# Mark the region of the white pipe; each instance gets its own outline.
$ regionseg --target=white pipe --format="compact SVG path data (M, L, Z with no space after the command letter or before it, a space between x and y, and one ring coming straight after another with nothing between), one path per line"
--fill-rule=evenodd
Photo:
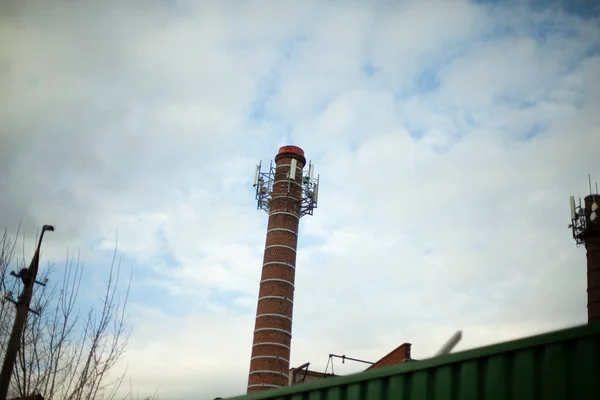
M452 336L442 347L435 355L435 357L443 355L449 354L454 347L458 344L462 337L462 331L458 330L460 331L455 332Z

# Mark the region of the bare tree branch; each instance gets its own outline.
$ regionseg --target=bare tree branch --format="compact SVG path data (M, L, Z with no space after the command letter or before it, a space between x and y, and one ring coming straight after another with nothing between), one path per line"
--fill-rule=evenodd
M115 376L114 368L125 353L131 331L126 311L132 279L130 275L125 289L120 290L121 262L117 255L117 246L115 246L104 291L96 307L92 306L82 315L77 307L83 271L79 253L74 256L68 251L63 267L59 268L50 265L42 271L41 280L57 275L62 268L62 276L45 286L36 287L31 309L41 309L41 315L30 314L24 332L11 384L10 396L26 396L39 393L46 399L75 400L114 400L127 371ZM3 298L8 290L15 292L21 284L8 273L10 266L18 267L23 261L14 259L17 241L12 239L6 228L0 237L0 290ZM14 317L13 303L2 301L0 305L0 354L4 353L6 340L10 334L11 322ZM134 399L131 388L127 399ZM150 399L158 398L157 392Z

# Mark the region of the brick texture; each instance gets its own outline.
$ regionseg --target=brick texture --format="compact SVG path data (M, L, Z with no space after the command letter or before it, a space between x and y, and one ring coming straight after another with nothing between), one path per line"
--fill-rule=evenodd
M366 369L368 370L388 366L394 365L402 363L406 360L411 359L410 351L411 345L410 343L404 343L394 350L386 355L368 368Z
M269 217L268 230L274 228L282 228L294 230L297 230L298 224L298 219L290 215L284 214L274 214Z
M297 244L297 235L291 230L272 230L267 233L267 236L265 246L278 245L284 245L296 248Z
M284 330L291 333L291 319L286 317L281 317L277 315L283 315L283 309L277 309L278 314L257 316L255 325L255 329L266 328L275 328Z
M276 296L281 296L289 298L293 300L294 292L294 287L286 283L278 281L268 281L262 283L259 290L259 298L262 297L275 295Z
M275 159L276 167L264 253L256 321L253 341L252 356L276 356L280 359L268 358L251 359L248 383L248 393L271 389L271 385L288 386L290 350L285 347L262 343L276 343L290 347L291 343L292 322L296 253L298 238L299 217L302 194L301 180L303 168L306 162L303 156L289 152L282 148ZM290 165L293 158L298 162L294 181L289 179ZM267 330L263 328L273 328L285 331ZM267 296L276 296L277 298L263 298ZM274 373L256 372L266 370ZM269 279L278 279L284 281L274 281ZM260 316L264 314L279 314L273 315Z
M255 332L255 343L276 343L285 345L289 347L291 343L291 336L288 334L279 330L260 330ZM263 352L263 347L268 346L272 347L276 347L279 349L284 348L284 347L273 345L262 345L258 346L255 346L259 355L271 355L286 358L285 354L277 352L277 354L271 354ZM255 329L266 328L261 326ZM289 330L284 328L284 330L289 331ZM273 328L272 326L267 328Z
M296 251L283 247L269 247L265 249L264 258L264 263L266 263L274 261L285 262L289 264L295 265L296 255ZM286 245L288 244L282 243L280 245ZM277 244L274 245L277 246Z
M261 276L261 280L268 279L283 279L292 283L294 283L295 279L295 269L290 267L286 265L278 264L268 264L263 266L263 270Z
M278 359L274 358L262 358L253 360L255 364L256 370L280 370L286 361L282 358Z
M258 346L254 346L252 349L251 357L260 356L276 356L287 359L286 357L289 356L289 351L283 347L279 346L269 345L262 345ZM287 342L288 347L291 341L288 335L276 332L271 332L267 333L263 332L258 332L254 335L261 340L257 341L262 343L269 342Z
M259 301L257 309L257 315L265 314L280 313L288 316L292 316L292 311L293 303L284 299L268 298L264 298Z
M251 372L248 383L249 385L264 384L279 385L277 386L283 387L288 385L288 377L279 374L269 373L253 373ZM248 388L248 394L264 390L274 389L269 386L259 387L253 386ZM259 369L255 369L256 371L260 371Z

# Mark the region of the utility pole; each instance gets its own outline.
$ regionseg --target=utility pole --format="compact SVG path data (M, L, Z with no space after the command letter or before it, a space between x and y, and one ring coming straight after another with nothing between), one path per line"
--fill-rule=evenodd
M17 309L11 335L8 343L4 360L0 374L0 400L6 400L9 388L15 362L20 346L22 334L26 323L29 311L39 315L39 311L29 309L33 291L33 287L35 283L45 286L46 282L40 282L36 280L39 265L40 249L43 237L46 231L54 231L54 227L50 225L43 225L42 230L36 250L31 262L29 268L22 268L18 274L12 271L11 275L22 280L23 284L23 288L21 294L16 301L12 299L12 294L7 295L6 300L10 301L16 305Z

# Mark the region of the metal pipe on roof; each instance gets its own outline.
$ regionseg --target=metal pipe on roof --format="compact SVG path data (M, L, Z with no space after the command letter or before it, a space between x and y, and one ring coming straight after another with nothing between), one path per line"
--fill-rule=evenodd
M435 355L435 357L444 355L449 354L462 338L462 331L460 330L456 332L450 337L450 338Z

